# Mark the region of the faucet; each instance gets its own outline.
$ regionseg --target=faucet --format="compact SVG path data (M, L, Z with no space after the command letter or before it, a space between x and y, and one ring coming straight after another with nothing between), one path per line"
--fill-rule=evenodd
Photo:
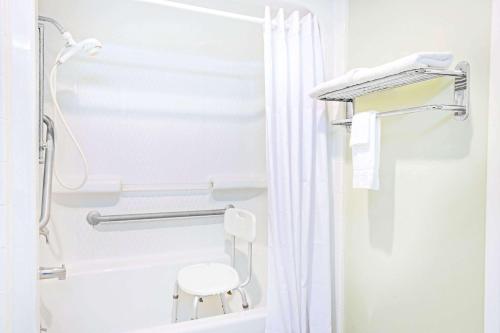
M65 280L67 276L66 268L65 265L61 265L61 267L40 267L39 270L39 278L40 280L49 279L54 279Z

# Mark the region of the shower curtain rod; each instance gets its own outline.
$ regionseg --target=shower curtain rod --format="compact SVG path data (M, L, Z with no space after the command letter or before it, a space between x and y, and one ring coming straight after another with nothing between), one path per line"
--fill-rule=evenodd
M137 2L141 2L175 8L189 11L201 13L238 20L243 21L260 24L264 24L265 21L264 18L256 17L234 13L230 12L191 5L168 0L136 0Z

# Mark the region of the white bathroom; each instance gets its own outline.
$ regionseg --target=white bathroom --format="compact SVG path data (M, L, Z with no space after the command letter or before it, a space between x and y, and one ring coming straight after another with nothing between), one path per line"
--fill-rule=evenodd
M398 0L0 0L0 333L447 333L500 333L500 94L500 5L500 0Z

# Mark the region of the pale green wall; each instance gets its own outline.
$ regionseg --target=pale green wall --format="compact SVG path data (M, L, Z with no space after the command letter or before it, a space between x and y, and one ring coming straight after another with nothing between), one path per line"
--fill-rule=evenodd
M382 124L381 191L352 190L350 152L346 168L345 271L345 333L480 333L483 326L483 306L485 189L490 19L490 0L351 0L349 9L348 68L374 66L417 51L452 51L456 61L467 60L471 63L471 118L465 122L459 122L440 114L425 114L383 119ZM374 109L382 111L406 106L437 102L452 103L451 92L446 79L385 93L360 100L359 110Z

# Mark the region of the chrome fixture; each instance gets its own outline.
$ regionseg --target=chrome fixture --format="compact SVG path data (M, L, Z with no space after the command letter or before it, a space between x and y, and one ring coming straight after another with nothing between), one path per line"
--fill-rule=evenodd
M38 16L38 21L41 22L45 22L50 23L55 26L56 29L63 35L67 32L63 25L59 23L59 22L52 18L44 16Z
M39 270L39 280L52 279L65 280L67 277L67 273L65 265L61 265L60 267L40 267Z
M88 213L87 218L88 223L93 226L110 223L119 222L128 222L141 221L165 219L196 217L200 217L219 216L224 215L226 210L235 206L229 205L223 209L206 210L186 211L170 212L154 213L134 214L112 215L102 215L97 211L92 211Z
M79 144L76 140L59 107L56 97L56 77L57 67L79 52L84 52L90 55L95 55L102 46L98 40L90 38L77 43L66 29L59 22L52 18L43 16L38 16L38 50L39 56L38 67L38 77L39 139L39 163L44 163L42 190L42 199L39 226L40 234L44 236L47 243L49 242L47 224L49 223L52 191L52 178L54 174L57 179L57 173L54 167L54 154L55 148L54 125L52 119L45 115L44 108L44 90L45 74L44 67L45 31L44 23L50 23L59 31L66 43L64 47L58 54L56 58L55 64L52 68L50 78L50 91L54 104L54 108L60 119L62 124L66 129L82 157L83 162L85 166L85 174L83 182L77 187L73 188L66 186L60 180L61 186L71 189L78 189L87 181L87 162ZM43 134L44 124L46 128L45 138Z
M460 109L455 106L451 105L425 105L427 106L414 107L410 108L387 111L377 113L377 118L383 118L392 116L396 116L409 114L414 113L432 111L437 111L452 112L455 114L458 112L465 112L465 108ZM344 125L348 126L352 125L352 119L345 119L343 120L333 121L329 124L334 125Z
M55 62L50 71L49 82L50 93L53 104L53 108L59 119L61 124L65 129L81 157L84 168L82 180L78 185L74 186L65 184L58 175L57 169L54 169L55 176L61 186L69 190L77 190L84 186L88 178L88 162L82 149L65 118L57 99L57 68L75 55L81 53L92 56L96 55L103 46L97 39L91 38L85 39L77 43L72 36L59 22L52 18L43 16L38 16L39 23L38 27L39 35L39 115L40 122L39 131L39 143L40 147L44 145L42 138L42 120L44 113L44 73L44 42L45 38L44 31L44 23L49 23L55 26L55 27L61 35L65 42L64 46L58 53L56 57ZM43 148L40 149L39 160L43 161Z
M55 141L54 125L52 119L46 115L43 116L43 122L46 128L46 134L43 147L44 153L44 162L41 197L41 210L39 224L39 233L44 236L47 244L49 240L48 238L49 232L47 228L50 218L51 203L53 171L55 151Z
M39 120L39 163L42 164L44 157L44 152L43 127L43 118L45 114L44 108L45 88L44 90L45 74L45 23L50 23L58 30L61 35L66 36L71 36L66 30L59 22L52 18L43 16L38 16L38 98Z
M43 24L39 23L38 26L38 101L39 121L38 132L39 154L39 163L42 164L44 157L44 152L43 129L43 117L45 113L44 110L44 79L45 75L44 66L45 62L44 61L45 48L44 41L45 28Z
M63 58L63 60L59 59L62 63L72 56L80 51L83 51L90 55L95 55L103 45L97 40L93 38L89 38L79 42L76 42L69 31L68 31L56 20L52 18L43 16L38 16L39 26L43 26L43 22L51 23L59 32L62 36L66 43L64 51L60 58ZM44 37L42 34L42 39Z
M378 113L377 117L382 118L388 116L405 115L419 112L434 111L452 112L456 120L464 120L468 118L470 111L469 107L470 67L468 62L463 61L458 63L454 70L423 68L407 70L380 78L328 92L319 97L320 100L346 102L348 106L346 113L347 119L332 121L330 125L339 125L350 126L352 122L352 117L355 112L354 107L356 98L372 93L380 91L404 86L442 77L450 77L454 79L454 104L438 104L387 111Z

